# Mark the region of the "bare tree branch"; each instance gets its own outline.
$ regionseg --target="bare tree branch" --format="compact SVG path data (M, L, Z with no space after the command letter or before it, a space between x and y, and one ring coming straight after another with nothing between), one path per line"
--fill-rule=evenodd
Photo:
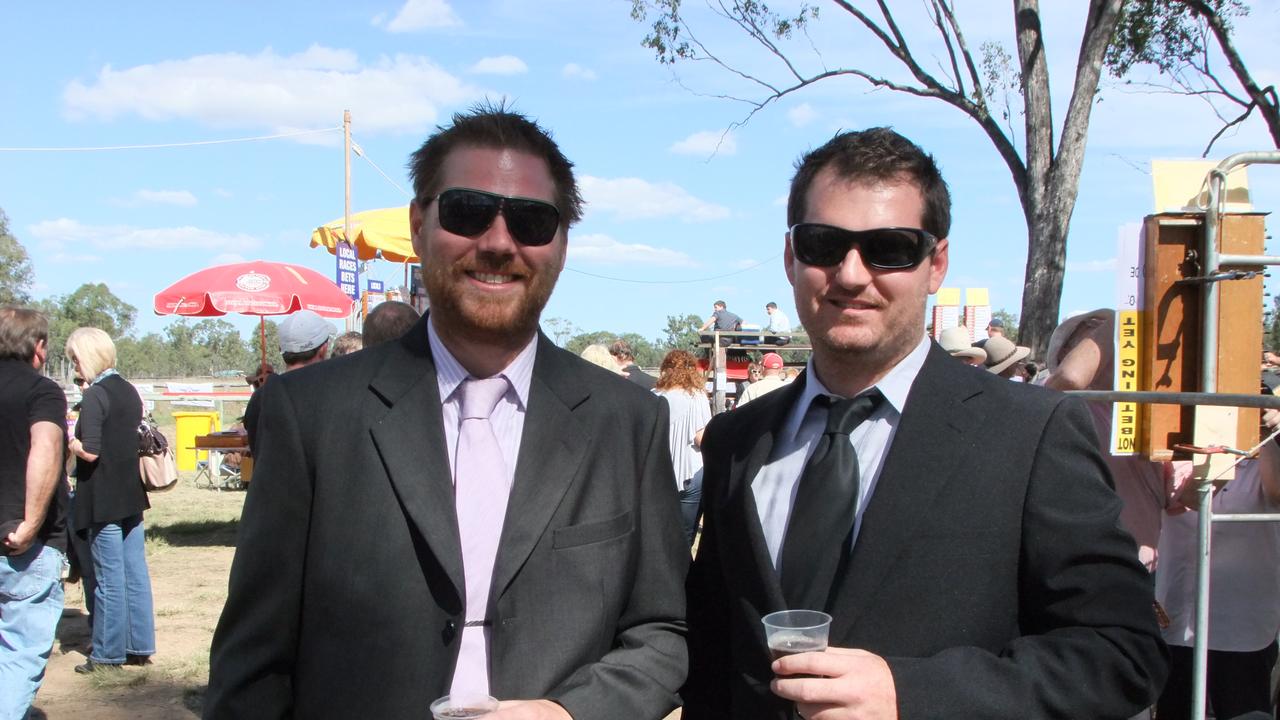
M1202 158L1207 157L1213 146L1226 132L1229 129L1241 123L1251 115L1257 105L1250 103L1242 114L1236 118L1224 124L1214 135L1206 146L1202 154Z

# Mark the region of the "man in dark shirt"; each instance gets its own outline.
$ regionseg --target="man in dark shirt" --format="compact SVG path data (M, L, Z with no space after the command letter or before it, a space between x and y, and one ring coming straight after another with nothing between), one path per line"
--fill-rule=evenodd
M713 305L713 313L699 330L704 333L714 326L715 330L723 332L741 330L741 318L728 310L725 301L717 300ZM728 345L736 340L733 338L720 338L721 345ZM710 342L711 335L701 335L701 342Z
M25 717L41 682L52 647L55 628L63 608L62 572L66 548L65 515L67 488L63 480L66 410L65 395L56 383L38 373L47 358L48 320L43 314L26 308L0 307L0 640L0 717Z
M610 354L617 363L623 374L629 381L646 389L653 390L656 383L656 379L639 368L635 363L631 346L625 340L619 339L613 342L609 349Z

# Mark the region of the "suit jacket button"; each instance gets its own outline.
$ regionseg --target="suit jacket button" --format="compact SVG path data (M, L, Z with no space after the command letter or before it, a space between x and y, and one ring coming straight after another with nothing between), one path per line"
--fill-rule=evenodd
M452 643L458 632L458 622L454 619L448 619L445 624L443 635L444 642L448 644Z

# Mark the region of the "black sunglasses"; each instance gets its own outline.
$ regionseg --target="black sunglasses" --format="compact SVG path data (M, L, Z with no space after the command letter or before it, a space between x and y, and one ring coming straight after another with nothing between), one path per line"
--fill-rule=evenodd
M474 237L486 232L501 211L511 236L519 243L526 246L543 246L553 241L560 224L560 214L555 205L541 200L505 196L468 188L449 188L434 196L425 198L421 204L425 209L433 200L438 202L438 214L440 226L450 233L467 237Z
M883 270L897 270L914 268L926 258L937 243L937 238L928 232L917 228L892 227L855 231L818 223L800 223L791 227L789 233L795 257L805 264L818 267L831 267L839 265L845 258L852 247L856 244L863 262L870 267Z

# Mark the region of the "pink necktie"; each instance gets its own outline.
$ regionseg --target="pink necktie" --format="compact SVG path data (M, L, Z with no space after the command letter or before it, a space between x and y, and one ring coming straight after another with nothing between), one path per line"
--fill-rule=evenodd
M501 448L490 421L492 412L509 387L506 377L499 376L486 379L466 379L460 388L461 422L455 462L455 507L459 527L466 588L465 619L457 665L452 681L451 694L471 693L489 694L488 643L489 631L486 616L494 566L509 496L509 475Z

